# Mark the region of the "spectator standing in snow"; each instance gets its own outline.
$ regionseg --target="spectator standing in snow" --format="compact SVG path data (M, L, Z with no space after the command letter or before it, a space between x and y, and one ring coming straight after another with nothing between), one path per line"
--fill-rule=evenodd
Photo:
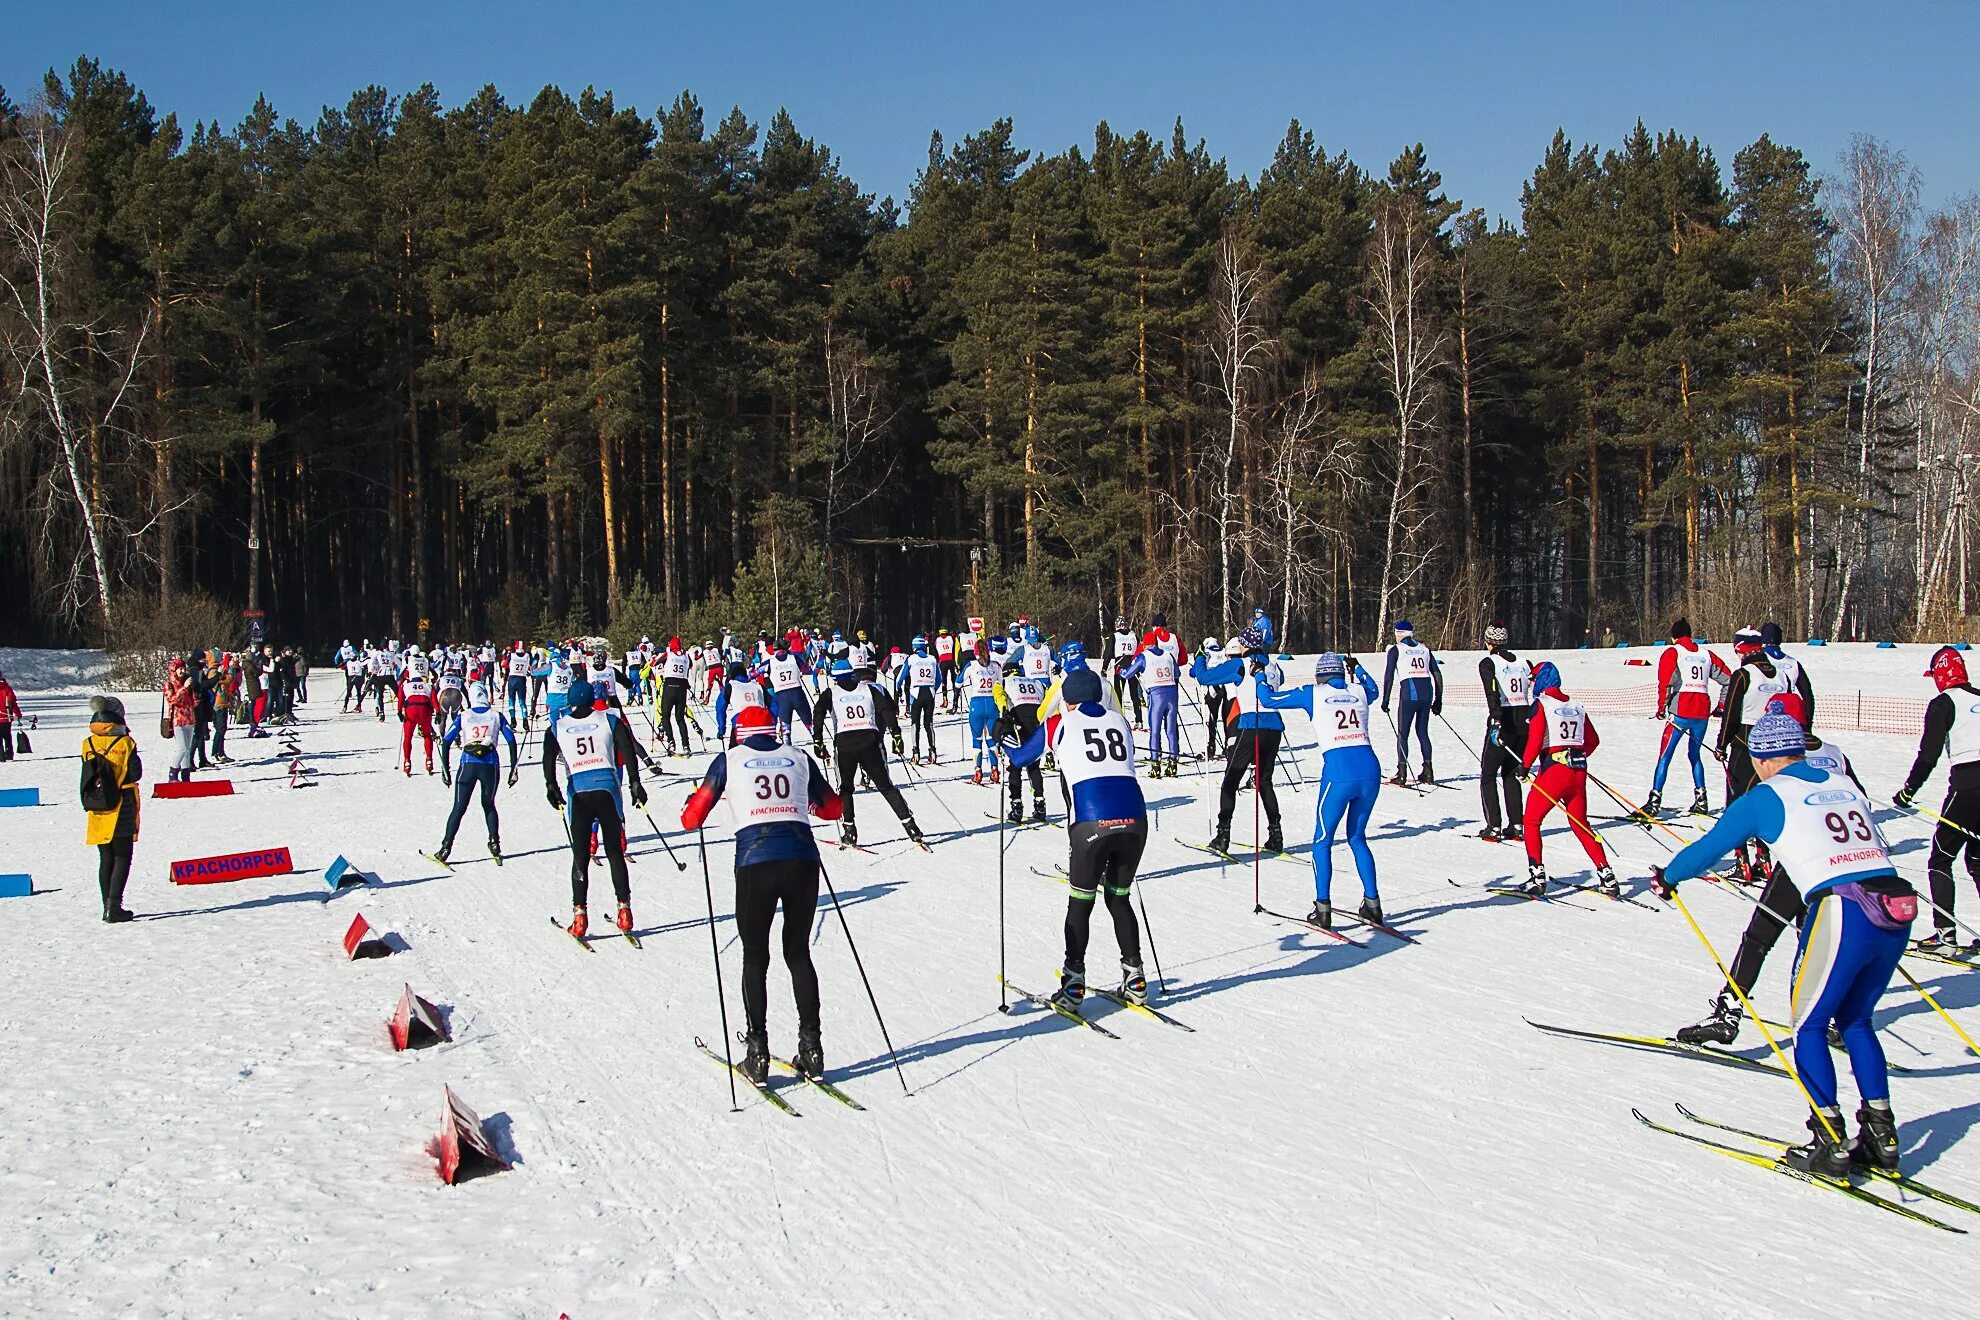
M91 722L81 750L81 796L87 815L86 843L99 849L99 885L103 905L102 920L111 923L130 922L134 915L123 905L139 824L138 784L144 772L138 748L127 727L122 703L115 697L98 696L91 699Z

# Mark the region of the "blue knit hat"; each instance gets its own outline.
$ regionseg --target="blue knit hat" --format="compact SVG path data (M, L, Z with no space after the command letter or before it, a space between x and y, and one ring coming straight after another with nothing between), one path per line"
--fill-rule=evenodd
M1396 621L1394 625L1394 631L1399 635L1408 635L1413 634L1413 627L1409 619L1403 618Z
M1098 675L1089 668L1082 667L1069 673L1062 683L1061 694L1066 706L1079 706L1100 702L1102 698L1102 685Z
M1315 664L1315 680L1319 683L1325 683L1338 678L1344 679L1346 672L1345 658L1338 653L1326 652L1318 657Z
M574 716L581 716L589 712L595 703L595 694L593 685L587 679L574 679L567 690L566 697L567 708Z
M1807 747L1805 730L1799 722L1781 710L1771 708L1750 729L1747 741L1749 753L1755 760L1804 755Z

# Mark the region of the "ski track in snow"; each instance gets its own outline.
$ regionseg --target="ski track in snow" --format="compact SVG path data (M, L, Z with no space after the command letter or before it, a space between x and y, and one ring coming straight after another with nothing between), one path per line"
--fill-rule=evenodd
M823 850L915 1095L903 1096L829 901L813 930L831 1075L870 1109L862 1115L785 1078L796 1121L738 1085L742 1113L692 1038L720 1047L704 900L693 835L670 834L683 874L635 816L633 898L645 949L604 938L586 955L545 920L568 915L568 855L529 741L519 787L500 792L507 866L487 862L471 807L449 873L429 862L450 796L434 778L396 773L397 722L341 715L326 671L300 728L318 786L288 791L277 743L230 735L236 798L146 803L126 927L103 927L73 785L89 654L2 652L39 723L33 756L0 768L0 786L39 784L46 807L0 810L6 869L32 869L38 894L1 902L0 1315L45 1316L938 1316L1326 1314L1401 1316L1860 1315L1874 1307L1920 1317L1965 1315L1980 1274L1973 1245L1640 1129L1628 1109L1668 1119L1671 1105L1793 1136L1806 1113L1786 1080L1541 1035L1519 1019L1659 1035L1701 1015L1718 978L1680 916L1577 896L1584 913L1488 894L1481 885L1524 871L1517 847L1478 843L1476 764L1447 727L1432 721L1444 790L1383 792L1372 831L1388 919L1421 945L1346 926L1352 947L1251 911L1253 872L1179 845L1206 837L1216 775L1145 782L1159 820L1142 872L1172 1011L1195 1035L1089 1000L1113 1042L1020 1001L998 1013L996 789L968 784L963 725L942 720L943 766L896 773L930 836L967 828L926 854L906 846L877 794L860 799L871 854ZM1910 1172L1959 1193L1980 1193L1980 1065L1900 980L1878 1015L1891 1059L1921 1071L1893 1079ZM1005 876L1011 980L1042 993L1055 983L1066 889L1029 871L1065 862L1058 827L1010 834ZM1922 647L1797 649L1823 691L1927 698ZM446 1188L432 1172L443 1083L478 1110L517 1167ZM1307 788L1278 790L1297 864L1260 862L1266 904L1303 913L1318 757L1304 716L1290 717ZM300 874L196 888L164 883L168 861L266 845L290 846ZM1596 772L1623 793L1646 792L1659 726L1644 716L1600 715ZM395 1055L383 1027L404 982L450 1014L450 1044ZM728 830L708 839L731 1028L741 1027ZM1645 684L1638 650L1556 654L1571 692ZM1838 735L1880 799L1901 782L1915 738ZM1685 896L1722 955L1730 958L1750 907L1702 883ZM1971 1033L1980 1027L1980 975L1906 962ZM357 910L408 947L391 959L345 963L337 939ZM1635 886L1667 849L1637 827L1599 822ZM381 881L323 902L319 871L340 851ZM1553 875L1585 879L1585 859L1555 814L1545 844ZM1923 887L1924 826L1886 820L1899 864ZM795 1046L787 977L772 962L772 1050ZM1768 1017L1785 1017L1786 945L1770 957L1757 996ZM153 781L167 760L142 693L128 700ZM692 781L669 775L649 809L668 826ZM1115 952L1105 915L1095 921L1089 970L1110 976ZM1476 653L1445 656L1451 688L1471 686ZM1350 906L1358 885L1342 848L1333 896ZM591 906L609 928L610 886L594 864ZM1453 699L1445 715L1470 738L1481 711ZM1921 1204L1980 1235L1980 1216ZM1249 843L1251 804L1240 799L1233 835ZM1666 797L1689 800L1681 759ZM703 755L666 763L698 775Z

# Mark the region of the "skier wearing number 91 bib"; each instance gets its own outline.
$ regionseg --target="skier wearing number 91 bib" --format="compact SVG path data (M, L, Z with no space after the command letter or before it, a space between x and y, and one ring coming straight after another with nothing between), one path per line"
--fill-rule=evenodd
M619 776L622 768L629 777L633 806L644 807L647 798L638 773L640 750L624 720L606 708L594 706L594 687L585 679L575 679L567 692L567 708L552 720L544 735L542 761L548 800L554 809L567 811L566 824L573 856L571 874L574 911L569 933L582 939L587 932L588 868L592 828L596 825L601 835L618 904L617 929L628 932L633 928L625 847L624 812ZM566 785L560 785L557 767L560 758L566 768Z
M1758 783L1727 806L1710 832L1675 855L1666 870L1652 870L1652 892L1667 899L1679 882L1696 877L1750 837L1765 840L1777 862L1775 874L1790 874L1806 899L1791 993L1796 1070L1815 1108L1809 1120L1812 1141L1785 1153L1789 1165L1832 1177L1846 1177L1855 1163L1895 1170L1899 1153L1898 1131L1890 1106L1887 1065L1871 1015L1899 962L1918 906L1916 892L1896 874L1872 816L1872 805L1847 778L1813 767L1805 760L1806 732L1794 715L1771 709L1753 724L1746 739ZM1827 1035L1832 1022L1842 1037L1861 1098L1857 1139L1851 1143L1838 1102L1837 1077Z
M1139 943L1140 933L1129 895L1147 839L1146 804L1135 776L1132 728L1125 716L1103 705L1100 676L1082 665L1068 674L1061 685L1062 710L1022 739L1007 733L1004 743L1013 768L1035 765L1051 750L1069 802L1069 898L1064 927L1065 948L1060 987L1053 998L1076 1009L1086 989L1086 955L1094 902L1103 887L1119 947L1122 966L1121 997L1145 1005L1149 996Z
M783 955L791 977L798 1016L798 1047L792 1064L814 1080L823 1074L819 985L809 952L809 938L819 898L820 862L809 819L838 820L842 799L829 789L822 771L800 751L779 744L770 710L759 706L737 711L738 744L716 755L680 815L685 829L700 830L717 801L727 798L736 833L736 922L743 949L742 987L746 1019L742 1072L760 1085L768 1076L767 985L770 928L780 902L783 908Z

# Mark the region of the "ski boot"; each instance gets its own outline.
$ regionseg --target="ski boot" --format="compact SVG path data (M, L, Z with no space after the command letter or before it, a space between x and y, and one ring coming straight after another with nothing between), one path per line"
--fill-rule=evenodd
M1523 823L1513 823L1506 826L1503 832L1504 840L1510 842L1524 842Z
M1023 812L1021 799L1012 799L1005 817L1008 823L1015 825L1023 825Z
M1839 1109L1832 1108L1825 1111L1812 1111L1808 1123L1812 1138L1806 1145L1790 1147L1782 1153L1782 1161L1792 1168L1838 1181L1847 1180L1852 1168L1852 1150L1845 1121Z
M402 771L405 776L410 777L412 773L411 762L409 758L402 762Z
M797 1071L806 1077L816 1080L822 1079L825 1069L820 1030L817 1026L800 1026L797 1049L792 1062Z
M1177 778L1179 774L1178 759L1173 755L1167 759L1164 777L1171 779Z
M932 767L940 764L939 756L932 747L927 758L927 764Z
M1331 931L1333 927L1333 911L1331 903L1325 900L1316 900L1306 918L1308 923L1321 929Z
M425 764L425 771L430 776L435 773L435 767L432 759L428 757Z
M984 781L984 773L980 763L974 770L972 777L972 783L980 787Z
M1528 869L1527 879L1520 887L1520 892L1533 897L1545 896L1548 880L1544 867L1539 862L1530 862Z
M1213 852L1228 855L1230 848L1230 840L1227 826L1220 826L1209 842L1208 847Z
M502 865L503 857L499 837L491 834L487 842L488 853L498 866Z
M1935 928L1931 935L1917 941L1913 947L1922 952L1948 954L1957 954L1961 951L1956 928L1948 927Z
M1488 825L1480 831L1476 837L1483 841L1496 843L1503 841L1504 836L1498 827Z
M634 928L634 920L632 910L629 904L621 902L618 906L616 916L616 926L622 932L631 932Z
M923 834L914 820L911 818L904 822L904 830L910 841L916 844L926 846Z
M1401 787L1408 786L1410 781L1407 770L1406 763L1400 765L1388 781L1391 785Z
M1049 821L1049 815L1046 800L1041 796L1033 798L1030 820L1034 823L1043 823Z
M664 746L664 755L668 757L675 757L677 753L674 743L669 740Z
M585 905L576 905L568 929L572 936L579 939L585 938L588 933L588 915Z
M1641 818L1645 820L1653 820L1657 819L1662 807L1660 791L1653 790L1647 796L1637 814Z
M1596 878L1596 889L1605 896L1613 899L1621 897L1620 885L1611 867L1606 865L1598 868Z
M1267 854L1285 854L1282 835L1276 830L1268 832L1262 850Z
M1430 762L1426 761L1416 778L1416 783L1421 786L1434 787L1437 782Z
M857 847L857 839L856 826L852 821L841 822L840 843L841 847Z
M1710 1044L1729 1045L1735 1040L1742 1020L1743 1009L1729 992L1721 992L1712 1002L1712 1012L1697 1024L1680 1027L1673 1038L1680 1043L1690 1045Z
M1061 980L1059 988L1050 997L1052 1002L1063 1006L1076 1012L1085 995L1085 984L1083 970L1068 970L1061 971Z
M993 765L990 771L989 780L992 785L999 784L1001 777L1000 766Z
M743 1057L736 1067L748 1080L759 1086L766 1085L769 1073L769 1051L766 1030L752 1030L740 1036L744 1047Z
M448 864L451 852L451 844L443 843L430 855L443 866Z
M1372 898L1364 898L1358 908L1357 913L1363 921L1376 926L1386 925L1379 900Z
M1897 1124L1888 1103L1866 1102L1860 1106L1857 1117L1859 1126L1858 1138L1850 1150L1854 1164L1895 1172L1899 1169L1900 1144Z
M1710 810L1705 789L1701 787L1697 789L1689 809L1691 814L1701 816L1710 814Z
M1149 995L1148 983L1141 964L1123 961L1122 966L1122 980L1120 991L1122 997L1131 1003L1144 1006L1148 1003Z

